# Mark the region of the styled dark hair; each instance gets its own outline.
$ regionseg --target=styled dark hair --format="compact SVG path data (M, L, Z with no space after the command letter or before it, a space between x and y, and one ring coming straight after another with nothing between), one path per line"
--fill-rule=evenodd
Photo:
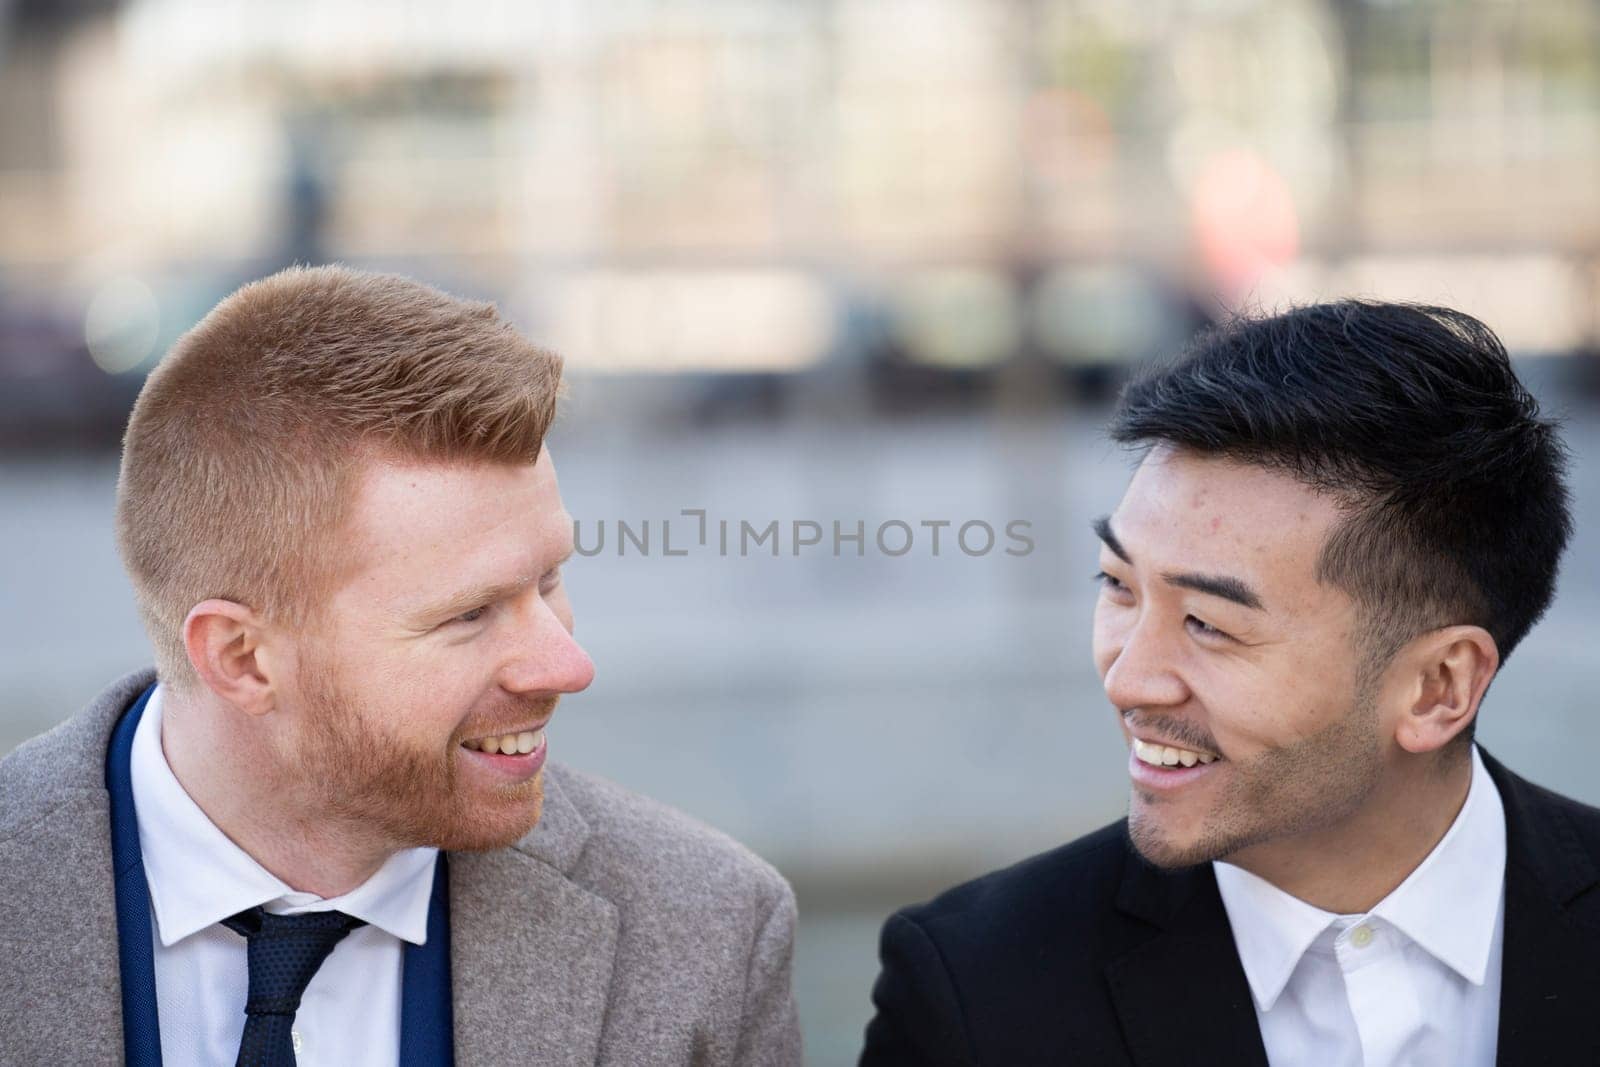
M1200 334L1176 360L1139 376L1125 388L1108 430L1115 441L1136 446L1166 445L1279 470L1338 501L1349 513L1330 535L1318 561L1318 578L1349 592L1362 612L1369 668L1381 668L1405 642L1428 630L1459 623L1481 626L1494 638L1503 662L1548 607L1572 525L1565 474L1568 455L1553 421L1540 418L1537 402L1516 377L1503 345L1487 326L1467 314L1441 307L1347 300L1301 307L1268 317L1237 319Z

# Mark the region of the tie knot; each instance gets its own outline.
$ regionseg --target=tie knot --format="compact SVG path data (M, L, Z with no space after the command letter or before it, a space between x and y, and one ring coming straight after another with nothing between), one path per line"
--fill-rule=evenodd
M280 915L267 912L259 905L222 920L222 924L253 941L258 938L273 939L294 938L331 939L330 943L336 943L351 930L364 925L364 921L335 910L309 912L296 915Z
M247 938L248 984L247 1015L294 1015L307 985L338 942L364 922L337 911L313 912L289 916L269 913L257 906L224 920L222 924Z

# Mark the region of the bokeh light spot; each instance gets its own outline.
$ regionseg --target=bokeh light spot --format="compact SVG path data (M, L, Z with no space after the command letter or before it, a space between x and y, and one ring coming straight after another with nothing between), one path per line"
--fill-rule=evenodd
M135 278L115 278L101 286L89 303L84 320L84 336L91 358L103 370L110 374L123 373L140 367L155 349L159 327L159 305L150 287Z

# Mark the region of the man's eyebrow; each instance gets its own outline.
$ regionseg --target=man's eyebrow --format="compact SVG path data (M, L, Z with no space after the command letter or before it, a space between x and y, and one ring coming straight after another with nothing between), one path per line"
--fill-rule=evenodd
M412 613L418 620L427 621L454 616L483 605L496 602L519 592L535 579L523 576L515 581L469 586Z
M1238 578L1224 575L1211 575L1188 572L1166 572L1161 576L1169 584L1229 600L1254 610L1265 610L1262 601L1250 586Z
M513 595L545 575L525 575L509 582L489 583L466 587L431 605L422 607L408 614L419 620L427 620L450 617L483 605L499 601ZM564 554L546 570L547 574L563 566L574 555L574 546L569 546Z
M1100 539L1112 552L1126 563L1134 565L1130 557L1111 528L1109 515L1104 515L1093 520L1092 525L1094 531Z
M1168 584L1228 600L1254 610L1266 610L1258 594L1242 579L1225 575L1213 575L1190 572L1163 572L1162 577ZM1105 545L1124 562L1132 566L1133 561L1111 528L1109 516L1101 516L1092 521L1093 529Z

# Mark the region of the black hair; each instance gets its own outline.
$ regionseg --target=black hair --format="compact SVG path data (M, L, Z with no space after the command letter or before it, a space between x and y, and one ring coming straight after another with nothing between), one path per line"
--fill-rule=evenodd
M1503 662L1549 606L1572 524L1565 474L1568 456L1554 422L1540 417L1537 402L1517 378L1503 344L1487 326L1461 311L1422 305L1346 300L1296 308L1270 317L1241 317L1199 334L1177 359L1139 375L1124 389L1108 430L1115 441L1134 446L1166 445L1279 470L1341 502L1348 515L1331 533L1318 561L1318 577L1349 592L1362 612L1369 666L1380 667L1408 640L1430 629L1457 624L1480 625L1493 637Z

